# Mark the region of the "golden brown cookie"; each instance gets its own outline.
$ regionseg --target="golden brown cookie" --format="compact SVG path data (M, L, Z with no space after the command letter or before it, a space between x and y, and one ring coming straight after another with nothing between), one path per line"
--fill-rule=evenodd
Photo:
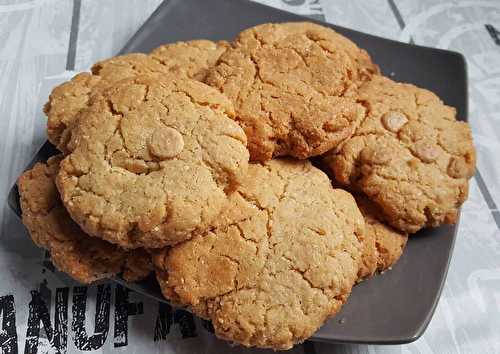
M212 42L205 39L164 45L156 49L149 55L138 53L127 54L100 61L93 65L90 73L80 73L71 80L60 85L53 90L44 109L48 117L47 130L49 141L62 151L68 153L66 145L70 138L71 128L79 112L87 107L90 97L96 94L120 80L146 74L165 74L186 75L191 78L203 79L209 67L214 64L228 45L226 42Z
M45 105L44 110L48 117L47 126L47 132L49 141L53 144L61 151L67 153L67 144L70 138L70 133L73 125L79 112L88 107L90 97L98 93L118 81L123 79L132 77L139 74L149 74L158 73L169 74L169 68L150 57L144 54L136 53L115 57L96 63L92 68L92 73L80 73L70 80L56 87L49 96L49 100Z
M387 78L377 76L362 86L359 92L359 101L368 109L368 115L357 130L354 136L343 145L338 152L333 151L327 154L325 160L334 173L337 180L341 183L352 188L363 191L382 211L385 219L394 227L405 232L414 233L423 227L455 222L459 206L466 200L468 192L468 179L474 174L475 162L475 153L470 128L467 123L457 121L455 109L447 106L433 93L409 84L398 84Z
M364 115L364 107L355 101L355 90L358 83L378 71L366 52L358 48L354 43L330 29L311 23L262 24L242 32L232 46L220 58L218 64L209 71L206 82L224 93L235 105L237 121L242 125L248 138L251 161L266 161L275 156L289 155L302 159L323 153L333 148L352 135L357 125Z
M311 336L329 317L337 313L347 298L356 279L361 255L361 245L358 239L364 231L364 220L352 196L343 190L334 190L327 176L307 161L277 159L262 164L250 164L247 176L239 189L230 196L230 203L219 218L219 226L207 233L156 254L153 259L157 269L157 277L165 296L175 303L187 306L196 314L212 321L217 336L243 345L279 349L287 349Z
M144 279L154 270L151 255L148 250L142 249L136 249L128 253L129 255L126 257L125 264L123 271L121 275L123 279L129 282L133 282Z
M54 181L59 169L59 163L62 157L58 156L48 160L47 164L37 163L32 169L25 172L19 179L19 188L23 222L27 227L34 242L49 251L53 264L59 269L82 283L89 283L104 278L110 277L123 272L123 277L129 281L135 281L143 278L151 272L151 257L144 250L136 250L132 252L126 252L113 245L99 239L88 236L72 220L62 205Z
M389 226L382 222L383 218L376 206L365 197L360 195L355 195L356 202L365 220L365 232L362 238L363 251L362 254L362 261L358 273L359 281L373 276L376 272L382 272L392 267L400 258L406 245L408 235Z
M124 248L146 247L153 248L174 244L189 238L193 232L205 231L212 223L227 200L227 195L238 183L242 175L246 173L248 156L245 133L232 118L234 112L230 101L216 90L200 82L176 76L164 77L140 76L121 81L94 98L88 109L84 111L74 129L68 146L71 153L62 161L57 183L64 204L75 221L89 234L120 245Z
M159 61L163 64L169 67L169 70L178 72L196 80L202 81L211 67L215 65L220 56L230 47L229 43L224 41L213 42L208 40L193 40L185 42L179 42L163 45L153 50L150 55L155 59Z

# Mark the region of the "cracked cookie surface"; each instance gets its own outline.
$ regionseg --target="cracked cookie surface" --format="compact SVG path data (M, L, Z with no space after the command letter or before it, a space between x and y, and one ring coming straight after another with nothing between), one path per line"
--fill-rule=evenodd
M84 111L73 131L69 146L71 152L61 163L61 169L56 181L64 204L75 221L90 235L97 236L126 248L144 247L155 248L173 244L190 238L192 233L204 231L209 227L227 200L227 195L237 184L246 171L248 160L245 133L231 117L234 113L230 101L216 90L200 82L175 76L162 78L158 77L143 76L121 81L94 98L88 109Z
M47 130L49 141L61 151L67 153L67 144L69 140L72 127L79 112L88 107L90 98L120 80L146 74L171 74L187 76L196 79L204 77L209 67L212 66L228 45L224 42L213 42L202 40L197 40L163 45L156 49L149 55L138 53L127 54L100 61L93 65L90 73L86 72L78 74L70 80L54 88L44 109L48 117Z
M358 274L359 280L363 280L372 276L378 272L382 272L391 268L400 258L405 248L408 237L406 233L397 230L386 224L382 221L383 217L377 207L364 196L358 195L354 195L357 204L365 220L365 232L362 238L362 260Z
M214 66L219 58L230 46L229 42L222 41L214 42L207 40L194 40L186 42L179 42L163 45L153 50L150 55L155 59L168 66L171 71L176 71L191 78L201 81L205 78L209 69Z
M118 81L138 75L143 74L169 74L169 68L147 55L138 53L134 53L115 57L94 64L91 70L91 73L85 72L78 74L69 81L65 82L53 89L45 106L44 111L48 117L47 126L47 133L49 141L61 151L67 153L67 144L70 138L71 132L77 118L79 112L88 107L90 98Z
M364 220L352 196L343 190L333 189L327 176L307 161L277 159L262 164L250 164L247 176L238 190L231 195L229 205L218 219L218 225L209 232L154 255L158 279L165 296L173 302L190 307L196 314L212 321L217 336L247 346L253 346L286 349L310 336L331 316L337 313L347 298L356 279L361 255L361 245L358 239L364 231Z
M233 101L236 111L236 117L248 136L251 159L255 161L266 161L275 156L288 155L302 159L320 154L332 149L351 135L364 114L364 108L355 101L355 89L358 83L379 71L366 52L357 47L354 43L332 30L314 23L292 23L260 25L243 31L228 50L220 58L218 63L210 71L205 81L210 85L217 88Z
M466 200L468 193L468 181L474 173L475 165L475 153L469 124L455 120L455 108L447 106L432 92L409 84L400 84L378 75L359 89L359 100L367 108L368 114L355 133L339 150L327 153L325 159L340 183L363 192L380 208L387 222L396 228L405 232L413 233L424 227L456 222L459 207Z
M32 169L25 172L20 178L18 184L19 188L23 222L27 228L34 242L49 251L53 264L60 270L68 274L73 278L83 283L90 283L97 280L110 277L121 273L126 281L135 281L146 277L152 270L151 256L143 250L136 250L128 252L97 238L93 238L85 234L71 218L62 205L54 180L59 169L59 163L62 157L58 156L48 160L47 164L37 163Z

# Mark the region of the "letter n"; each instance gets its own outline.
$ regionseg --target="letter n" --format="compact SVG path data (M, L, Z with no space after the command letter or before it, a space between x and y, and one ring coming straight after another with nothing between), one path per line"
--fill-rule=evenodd
M59 353L66 353L67 347L67 338L68 306L69 288L56 288L56 302L54 324L52 328L49 309L43 300L40 292L35 290L31 291L31 300L29 304L29 310L25 346L25 354L36 354L38 349L40 334L40 323L42 323L48 340L52 347Z

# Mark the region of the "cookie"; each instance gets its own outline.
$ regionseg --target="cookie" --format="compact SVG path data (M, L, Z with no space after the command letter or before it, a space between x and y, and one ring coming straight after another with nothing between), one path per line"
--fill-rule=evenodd
M337 151L331 151L325 156L325 161L334 173L337 180L344 185L362 192L380 208L386 221L396 228L404 232L413 233L427 226L433 227L446 223L455 223L460 205L466 200L468 193L468 181L474 173L475 163L475 153L469 124L456 120L454 108L447 106L432 92L409 84L400 84L378 75L359 89L359 101L368 109L368 114L354 135Z
M67 153L67 143L70 138L71 128L78 113L87 107L91 96L96 94L120 80L146 74L168 74L185 75L189 77L202 79L211 65L212 66L228 45L224 42L212 42L204 40L195 40L197 41L181 42L165 45L156 49L149 55L138 53L127 54L100 61L93 65L90 73L80 73L71 80L60 85L53 90L44 109L48 117L47 130L49 141L61 151Z
M174 244L190 238L192 233L206 231L227 201L227 194L235 188L246 171L249 156L244 132L232 118L234 111L230 101L216 90L200 82L176 76L166 77L137 76L117 83L93 99L88 109L82 112L68 145L71 152L63 161L56 181L64 204L74 220L90 235L99 237L126 248L156 248Z
M22 219L35 243L49 251L53 264L60 270L68 274L73 278L83 283L90 283L100 279L107 278L122 273L124 278L129 281L135 281L146 277L152 269L151 258L144 250L136 250L132 252L127 252L97 238L88 237L72 220L61 203L54 181L59 169L59 163L62 157L58 156L48 160L47 164L37 163L32 169L25 172L20 178L18 183L22 213Z
M357 125L364 116L364 107L355 100L355 93L358 83L378 71L366 52L358 48L354 43L330 29L311 23L262 24L242 32L232 46L220 58L218 64L211 69L205 81L225 94L235 105L236 119L243 127L248 138L251 159L255 161L266 161L275 156L287 155L302 159L321 154L335 147L353 134Z
M201 81L205 78L209 68L215 65L220 56L230 47L229 43L224 41L213 42L208 40L194 40L185 42L179 42L163 45L152 51L150 55L155 59L168 66L170 71L176 71L191 78Z
M198 235L190 240L155 254L153 260L157 270L157 278L164 294L170 301L188 307L200 317L211 320L218 337L244 345L278 349L287 349L311 336L329 317L337 313L347 298L357 278L361 249L359 240L364 230L364 220L352 196L343 190L333 189L327 176L307 161L277 159L261 164L250 164L247 177L237 191L230 196L230 203L218 219L218 226L204 235Z
M165 74L169 73L169 68L150 57L144 54L135 53L116 57L96 63L92 68L92 73L81 73L77 75L69 81L57 86L51 93L48 101L45 105L44 110L48 118L47 125L47 133L49 141L61 151L67 153L67 144L70 138L70 134L72 127L79 112L88 107L90 97L108 87L117 81L140 74L164 73Z
M408 235L389 226L384 223L379 211L376 206L365 197L360 195L355 195L356 202L365 220L365 232L362 238L362 261L358 273L359 281L373 276L376 272L382 272L391 268L400 258L406 245Z
M121 277L126 281L131 282L142 280L148 277L154 269L153 267L151 255L148 250L142 249L137 249L128 253L128 256L126 257L125 264Z

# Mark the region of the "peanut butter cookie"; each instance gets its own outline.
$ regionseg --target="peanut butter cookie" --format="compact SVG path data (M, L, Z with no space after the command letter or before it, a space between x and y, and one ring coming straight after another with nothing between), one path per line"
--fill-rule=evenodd
M163 64L169 67L169 70L179 72L189 77L200 81L204 80L209 69L214 66L221 55L230 47L229 43L224 41L214 42L207 40L194 40L186 42L179 42L163 45L152 51L150 55L155 59L159 61Z
M190 238L192 233L204 231L210 226L226 202L228 193L235 188L247 169L248 153L245 133L232 118L234 112L231 102L216 90L198 81L176 76L166 77L137 76L131 79L122 80L93 98L89 108L82 112L68 145L71 153L62 161L57 183L64 204L74 220L88 233L127 248L145 247L154 248L171 245Z
M60 85L53 90L44 109L48 117L47 130L49 141L62 151L67 153L67 143L70 138L71 128L79 112L87 107L90 97L120 80L144 74L171 74L182 75L197 79L203 79L209 67L213 65L229 44L222 42L215 43L205 40L196 40L164 45L156 49L149 55L138 53L128 54L97 62L91 69L91 73L80 73L71 80Z
M232 46L220 58L218 64L209 71L206 82L224 93L235 105L237 121L242 125L248 138L251 161L266 161L275 156L288 155L302 159L323 153L335 147L353 134L357 125L364 116L364 107L355 101L355 89L358 83L379 71L371 61L367 53L359 48L351 41L332 30L312 23L262 24L242 32Z
M362 86L359 91L359 101L367 108L368 114L354 135L337 151L332 151L326 154L325 160L340 183L363 192L380 208L386 220L394 227L404 232L413 233L424 227L456 222L458 209L468 196L468 181L474 173L475 163L475 153L470 128L467 123L457 121L455 109L446 105L432 92L407 84L396 83L387 78L377 76Z
M358 274L360 280L368 278L378 272L382 272L392 267L400 258L406 245L408 235L385 224L381 215L376 206L365 197L360 195L355 195L356 202L364 218L366 228L362 240L363 249L361 265Z
M120 80L142 74L162 73L169 74L169 68L150 57L144 54L135 53L116 57L96 63L92 68L92 73L85 72L78 74L69 81L62 84L56 87L49 96L49 100L44 107L44 111L47 115L48 119L47 124L47 132L49 141L64 153L68 153L67 144L70 138L70 133L79 112L88 107L90 97Z
M53 264L59 269L82 283L88 283L122 273L124 278L129 281L134 281L144 278L150 273L152 266L149 254L142 250L127 252L115 246L97 238L93 238L85 234L71 218L62 205L54 181L59 169L59 163L62 157L58 156L48 160L47 164L38 163L32 169L25 172L19 179L19 188L23 222L26 226L34 242L49 251Z
M230 198L230 203L219 218L217 226L211 231L154 255L158 279L164 295L174 303L187 306L200 317L211 320L217 336L243 345L279 349L286 349L308 338L331 316L337 313L347 298L356 279L361 255L361 245L358 239L364 231L364 220L352 196L343 190L333 189L327 176L308 162L276 159L262 164L250 164L248 174L240 187Z

